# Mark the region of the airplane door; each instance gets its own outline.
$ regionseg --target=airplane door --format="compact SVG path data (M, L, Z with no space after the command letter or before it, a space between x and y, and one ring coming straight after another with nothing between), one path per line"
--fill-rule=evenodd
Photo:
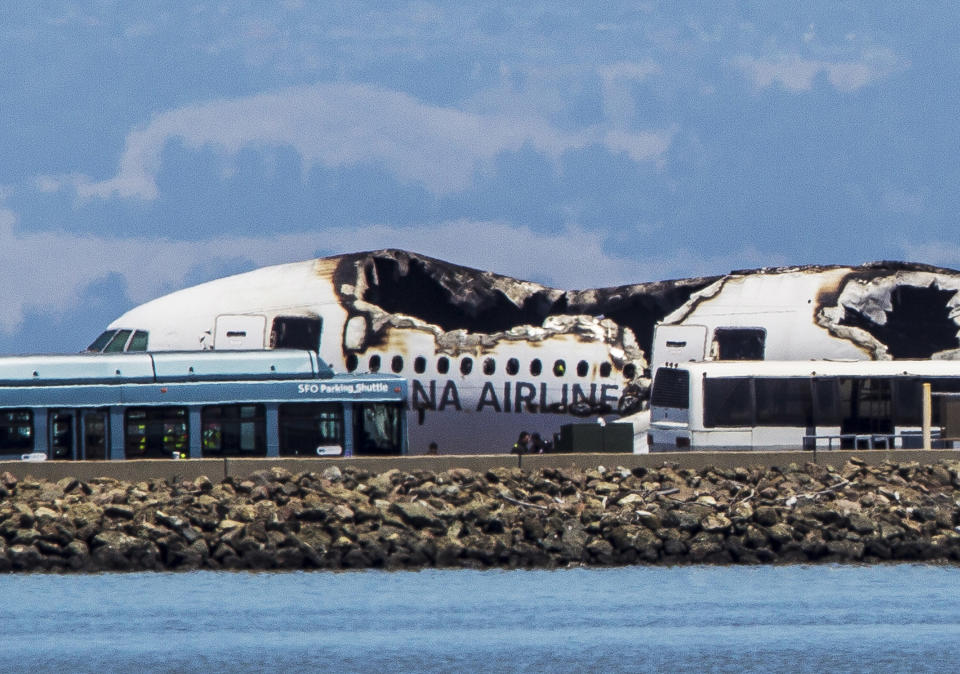
M318 317L286 316L279 316L273 319L269 345L273 348L286 348L311 350L319 353L322 330L322 319Z
M678 363L704 360L706 356L706 343L707 329L705 325L660 325L655 328L652 351L652 361L656 367L665 362L673 362Z
M214 349L219 350L230 350L263 349L265 333L266 317L261 315L221 315L216 318L214 341Z
M76 445L77 412L73 410L51 410L48 415L49 449L51 460L73 460L77 458Z

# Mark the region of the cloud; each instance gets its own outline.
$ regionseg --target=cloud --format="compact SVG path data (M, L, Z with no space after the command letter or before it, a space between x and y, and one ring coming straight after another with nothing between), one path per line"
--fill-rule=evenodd
M817 75L823 74L831 85L837 90L844 93L852 92L902 70L905 66L890 50L879 49L866 52L858 59L847 61L832 61L813 59L806 59L798 55L786 55L771 59L757 59L745 56L736 61L737 68L741 69L759 90L778 84L790 92L810 91Z
M672 131L635 133L633 138L609 134L606 128L593 127L578 131L561 131L540 115L520 112L513 114L482 114L427 104L404 93L361 84L332 83L290 88L271 93L188 106L161 113L127 136L116 175L100 182L81 176L39 178L39 184L49 191L52 182L73 186L81 199L121 197L151 200L158 197L156 177L161 167L163 147L176 138L190 148L212 147L231 156L248 147L287 146L294 148L308 166L316 164L333 167L369 164L384 168L405 181L420 183L437 196L468 188L475 171L490 165L497 154L530 146L556 160L566 151L596 144L615 151L626 151L636 160L655 160L669 147Z
M923 263L960 270L960 247L954 241L932 241L925 243L902 243L900 247L902 254L902 259L910 261L922 261Z
M181 241L164 238L99 236L66 232L17 232L15 214L0 207L0 282L6 291L0 297L0 333L15 333L27 314L57 317L75 313L85 289L108 278L124 284L127 298L137 304L182 287L188 277L198 283L221 274L224 267L245 269L306 259L316 254L336 254L391 247L406 249L464 265L570 289L607 286L696 275L721 273L731 268L772 263L770 257L749 250L732 257L699 258L693 251L654 252L639 261L607 250L604 235L573 224L559 232L543 233L505 222L458 220L411 228L375 224L358 229L330 229L257 237L218 237L196 241ZM129 308L117 306L116 315Z

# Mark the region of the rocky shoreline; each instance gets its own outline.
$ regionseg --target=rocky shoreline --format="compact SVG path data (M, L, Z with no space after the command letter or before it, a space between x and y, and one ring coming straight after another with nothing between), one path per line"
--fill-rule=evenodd
M783 563L913 561L958 563L960 552L960 462L867 465L854 458L838 470L810 463L779 468L683 469L676 467L519 470L498 468L482 472L466 470L369 473L361 469L336 467L293 475L281 468L258 471L243 479L150 480L133 483L109 479L42 481L0 473L0 571L72 572L217 569L250 570L292 569L551 568L575 565Z

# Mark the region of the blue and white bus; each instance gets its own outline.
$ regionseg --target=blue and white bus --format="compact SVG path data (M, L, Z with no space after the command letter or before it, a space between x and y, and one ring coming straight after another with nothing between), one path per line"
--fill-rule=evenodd
M709 361L671 364L658 368L654 375L650 405L651 413L648 440L651 451L751 449L780 450L846 448L918 448L922 446L922 385L929 382L933 395L960 392L960 361L935 360L897 361ZM939 435L941 407L932 406L933 436Z
M0 357L0 458L24 458L74 460L161 458L262 457L352 455L398 455L407 453L406 415L407 383L401 376L383 374L337 375L311 351L276 350L266 351L135 353Z

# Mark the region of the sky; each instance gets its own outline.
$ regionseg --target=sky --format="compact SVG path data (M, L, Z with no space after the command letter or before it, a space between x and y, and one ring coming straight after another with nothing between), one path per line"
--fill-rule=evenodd
M960 91L959 4L931 1L912 13L896 2L741 3L737 2L401 2L57 2L0 4L0 353L81 351L111 320L139 303L183 287L262 266L391 246L570 290L794 264L853 264L889 258L960 268L956 218L960 200Z

